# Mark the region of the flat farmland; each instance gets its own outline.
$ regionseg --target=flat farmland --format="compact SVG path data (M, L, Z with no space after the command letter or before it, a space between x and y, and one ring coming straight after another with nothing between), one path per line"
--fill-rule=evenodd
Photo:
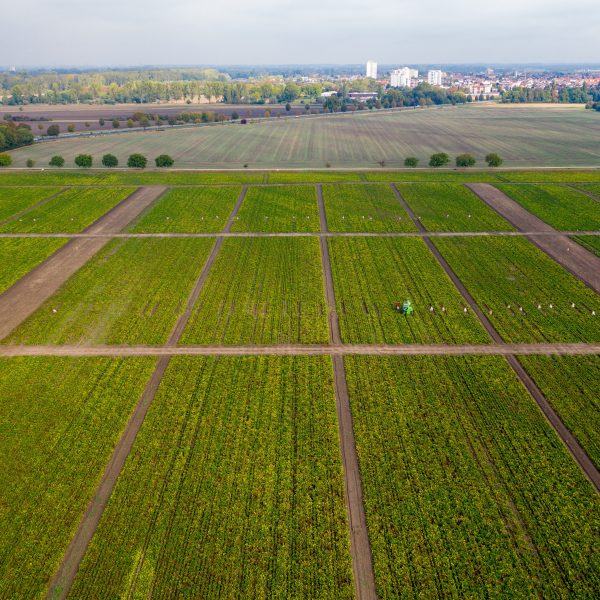
M530 106L471 105L466 106L378 112L365 111L307 118L280 119L243 125L231 124L184 129L141 132L66 139L41 143L11 151L15 167L23 167L30 157L39 166L47 166L52 155L65 156L66 166L74 166L74 157L82 152L92 154L95 165L100 165L102 155L111 151L124 165L130 153L141 152L151 159L163 153L171 155L178 167L187 168L276 168L377 167L383 160L388 167L401 167L406 156L416 156L424 167L434 152L446 152L452 156L465 152L473 154L481 166L488 151L500 154L508 167L552 166L600 167L600 149L597 142L600 128L596 115L580 106Z
M328 339L327 319L319 244L318 240L310 238L246 238L225 240L182 337L182 344L218 345L292 343L326 343Z
M209 238L127 239L120 238L111 242L66 283L4 341L11 343L33 344L164 344L179 315L184 311L187 298L207 258L214 241Z
M394 344L417 343L487 343L489 339L472 310L464 311L467 305L458 291L421 239L376 237L368 238L344 238L330 238L329 244L338 318L343 342L351 343L379 343ZM400 315L395 309L395 303L410 299L416 312L411 316Z
M19 217L0 226L0 233L77 233L82 231L107 212L134 192L136 188L71 188Z
M589 231L600 230L600 203L586 195L570 187L558 184L532 185L495 185L502 191L529 211L556 229L571 231L585 230Z
M237 357L203 358L182 357L173 359L82 564L69 597L80 599L133 597L246 598L353 598L352 577L330 357Z
M370 185L324 185L322 189L328 226L329 230L335 232L396 232L417 231L415 226L389 186L385 185L372 184Z
M589 250L599 256L600 256L600 236L578 236L574 238L574 239Z
M521 238L473 237L469 238L436 238L434 242L455 272L505 341L518 343L545 342L597 342L600 338L600 297L528 241Z
M153 359L123 359L55 358L13 358L0 360L0 451L3 457L0 463L0 598L42 598L50 580L62 557L96 488L112 451L145 384L154 363Z
M163 196L146 212L129 227L128 231L138 233L201 233L222 231L241 191L240 187L206 187L196 188L187 187L171 189Z
M597 466L600 466L600 356L523 356L519 359L550 402L568 428L577 438L589 456Z
M398 189L404 199L424 226L429 231L514 231L514 227L490 208L474 194L471 190L460 184L439 183L399 184Z
M250 188L247 193L232 226L232 231L269 232L314 232L320 230L317 196L315 188L311 186L292 186L256 187Z
M366 516L373 555L377 591L380 598L419 597L593 597L597 588L598 559L597 540L600 524L600 509L596 493L502 358L496 357L405 357L399 358L347 357L345 361L359 458L364 487Z
M28 187L18 188L2 187L0 190L0 223L16 214L30 207L59 192L61 188L42 188Z
M0 294L29 272L65 244L68 240L59 238L43 239L21 238L0 238L0 263L3 267L0 271Z

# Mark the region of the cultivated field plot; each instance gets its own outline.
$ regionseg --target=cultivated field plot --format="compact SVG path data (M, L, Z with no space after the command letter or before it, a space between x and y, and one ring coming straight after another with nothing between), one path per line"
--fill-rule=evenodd
M79 233L135 191L135 188L106 188L73 188L69 189L45 203L29 211L13 221L7 223L0 227L0 233Z
M139 233L194 233L217 232L222 231L241 191L240 187L202 187L198 188L185 187L171 189L152 206L146 213L142 215L129 227L128 231Z
M490 341L472 310L464 311L467 306L460 294L422 240L417 238L391 238L387 237L349 238L329 238L330 257L342 340L348 343L381 343L394 344L417 343L486 343ZM394 309L397 302L403 303L407 299L412 301L415 313L410 316L401 315Z
M422 184L410 184L398 185L398 189L404 199L427 230L432 231L513 231L514 227L490 208L475 195L472 191L460 184L436 183L426 183Z
M207 258L214 240L209 238L129 239L120 238L109 243L102 251L71 278L32 315L4 341L12 343L40 344L164 344L179 315L184 311L187 298Z
M67 239L53 238L43 239L21 238L0 238L0 295L7 289L66 243Z
M255 187L248 190L232 226L232 231L269 232L314 232L320 230L317 196L315 188L311 186L296 186Z
M319 242L313 238L252 238L234 239L230 238L225 240L182 337L181 344L221 345L244 344L328 343L327 315Z
M506 342L596 342L600 340L600 297L525 239L519 238L484 237L464 238L436 238L434 242L473 297Z
M238 357L204 358L173 358L76 578L70 597L79 599L141 597L240 598L315 598L348 599L353 597L348 534L330 357Z
M573 238L579 243L592 252L600 256L600 236L578 236Z
M392 232L417 231L410 218L389 186L373 184L371 185L323 185L323 195L329 231L334 232Z
M0 452L2 456L0 463L0 598L42 598L51 577L61 561L64 553L98 484L111 453L145 384L154 363L154 359L26 358L0 359Z
M557 412L561 419L578 440L586 452L596 465L600 467L600 356L523 356L518 358Z
M496 185L500 190L523 206L527 210L558 230L574 231L583 230L591 231L600 229L600 202L596 201L588 196L568 186L559 184L531 185L508 185Z
M398 357L394 358L348 357L345 361L354 420L355 435L364 487L366 512L379 597L593 597L597 588L598 559L597 548L600 514L596 493L505 362L500 357Z
M11 187L0 188L0 223L16 214L21 212L51 196L59 192L60 188L34 188L25 187L21 188Z
M580 184L575 187L577 187L583 191L585 191L592 194L598 198L600 201L600 185L596 184L588 184L582 185Z

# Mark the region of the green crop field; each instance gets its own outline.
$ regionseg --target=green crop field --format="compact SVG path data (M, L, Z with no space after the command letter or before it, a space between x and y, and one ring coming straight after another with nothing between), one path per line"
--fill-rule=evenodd
M179 315L183 312L187 298L207 258L214 240L206 238L144 239L135 238L128 240L120 238L111 242L93 259L89 262L4 341L12 343L87 344L164 344Z
M0 475L0 598L42 598L51 577L58 566L101 477L111 452L148 377L154 361L149 359L31 358L14 358L0 360Z
M66 239L55 238L49 239L14 238L0 238L0 263L2 267L0 271L0 294L2 293L66 243Z
M579 243L592 252L599 256L600 256L600 236L576 236L574 239Z
M177 233L218 232L223 229L239 195L241 188L235 187L210 187L192 188L186 187L171 189L129 227L127 231L149 233L164 232Z
M171 154L177 166L184 168L263 168L318 167L375 168L382 162L389 167L400 167L407 156L416 156L424 167L434 152L446 152L452 156L466 152L473 154L481 167L488 152L499 152L508 167L553 166L600 166L600 149L597 142L600 131L597 115L581 106L526 106L490 104L397 111L365 111L308 118L284 118L261 122L142 132L65 139L41 143L11 151L15 167L23 167L28 159L34 159L38 166L47 166L52 155L63 155L67 166L74 166L74 157L82 152L92 154L95 165L100 165L103 154L111 151L124 165L130 153L141 152L151 160L163 153Z
M329 230L335 232L390 232L416 231L416 228L389 186L373 184L375 185L323 185L323 195L328 226Z
M353 598L349 545L330 358L322 357L251 357L197 358L174 358L144 424L80 570L70 596L77 599L143 597L234 598Z
M597 466L600 466L600 356L523 356L519 359L550 402L568 428L576 437L584 449Z
M556 229L569 231L588 230L600 230L600 203L573 188L558 184L547 184L545 185L500 185L496 186L526 209Z
M466 305L462 297L421 239L373 237L369 238L330 238L329 243L338 314L343 342L352 343L384 343L393 344L416 343L485 343L490 341L471 309L464 313ZM400 315L395 309L395 303L410 299L416 312L411 316Z
M97 188L77 189L73 188L67 190L59 195L38 207L34 208L15 220L11 221L0 227L0 233L75 233L80 232L90 225L109 210L126 198L133 192L135 188Z
M582 597L592 598L597 590L600 508L597 495L505 362L500 357L416 357L394 358L348 357L345 362L353 413L357 449L363 478L367 520L379 598L420 597Z
M5 187L0 189L0 222L4 221L16 214L59 192L61 188L25 188Z
M600 202L600 185L596 184L589 184L581 185L583 184L579 184L575 186L577 187L583 191L585 191L592 194L597 197Z
M327 321L321 260L318 240L311 238L248 238L225 240L194 310L189 324L182 337L182 344L260 344L301 342L306 343L326 343L328 339Z
M506 342L600 342L600 297L524 238L475 237L471 238L437 238L433 241Z
M232 231L271 232L314 232L320 230L318 207L316 191L312 186L277 186L275 187L258 187L249 189L233 224Z
M398 186L399 191L416 216L428 231L513 231L514 227L490 208L469 189L459 184L435 183L427 184L407 184Z

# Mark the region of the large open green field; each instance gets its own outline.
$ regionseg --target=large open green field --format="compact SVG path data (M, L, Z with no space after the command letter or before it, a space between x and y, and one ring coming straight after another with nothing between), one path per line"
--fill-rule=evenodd
M46 199L59 192L60 188L16 188L4 187L0 189L0 222L3 222L17 214Z
M323 167L376 167L382 160L389 167L401 167L406 156L417 156L425 167L431 153L442 151L454 155L470 151L483 165L483 157L489 152L497 152L503 157L507 166L600 166L600 149L597 142L600 131L597 115L581 106L522 106L475 105L394 112L362 112L312 118L295 118L241 125L235 124L157 132L126 133L46 142L11 152L15 166L24 166L27 159L34 159L38 166L47 166L51 155L64 155L67 166L73 166L74 157L81 153L93 154L95 165L100 166L102 155L110 151L124 164L131 153L142 152L152 159L164 152L174 157L176 166L190 168L241 168L245 165L256 168Z

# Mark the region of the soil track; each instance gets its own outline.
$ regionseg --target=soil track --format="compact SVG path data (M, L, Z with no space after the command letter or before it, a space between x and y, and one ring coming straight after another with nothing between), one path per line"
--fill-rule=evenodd
M529 392L550 424L561 439L582 470L594 486L600 493L600 472L571 433L562 422L559 417L543 394L518 361L513 353L506 354L506 360L522 383ZM465 300L473 310L488 333L497 344L505 344L489 319L480 309L474 299L429 238L424 238L424 241L430 249L444 270L451 279ZM423 226L403 198L395 185L390 185L415 224L419 229L424 230ZM506 218L506 214L498 213Z
M142 211L168 189L162 186L151 186L138 189L85 230L88 234L101 234L109 237L76 238L70 241L51 256L22 278L0 296L0 340L5 337L31 314L109 241L111 235L118 232L126 226Z
M564 233L556 230L534 215L529 212L501 191L490 184L483 183L465 184L470 189L483 201L520 231L532 231L547 232L554 235L539 237L527 236L530 241L596 292L600 294L600 258L573 241Z
M95 495L86 509L77 531L65 553L62 561L52 580L45 599L65 599L76 576L80 564L92 539L121 472L170 361L169 354L161 356L149 381L129 420L125 429L114 450ZM167 347L171 349L176 346L191 315L194 304L198 298L222 244L224 238L217 238L191 293L186 304L186 309L179 317L168 339ZM224 230L229 231L247 190L245 185L227 222ZM130 222L140 211L131 216Z

